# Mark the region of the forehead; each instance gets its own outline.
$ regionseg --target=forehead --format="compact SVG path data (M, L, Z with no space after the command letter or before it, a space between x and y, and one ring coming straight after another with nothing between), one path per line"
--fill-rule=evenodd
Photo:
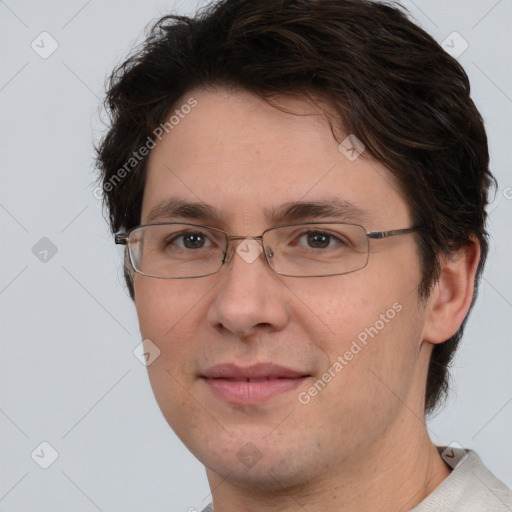
M343 150L352 138L340 148L338 143L349 136L338 128L335 139L322 107L305 98L286 96L273 98L273 105L246 91L213 90L195 90L184 96L169 115L174 115L172 127L152 149L148 161L141 222L146 221L159 205L175 200L204 204L213 207L218 221L228 226L242 222L261 223L269 221L269 212L282 209L283 205L300 202L340 202L352 205L354 211L364 212L367 222L382 219L384 215L406 222L408 218L408 210L399 185L393 175L381 164L364 152L356 159L357 152ZM191 97L197 105L192 109L179 107L190 102ZM382 229L387 226L364 226Z

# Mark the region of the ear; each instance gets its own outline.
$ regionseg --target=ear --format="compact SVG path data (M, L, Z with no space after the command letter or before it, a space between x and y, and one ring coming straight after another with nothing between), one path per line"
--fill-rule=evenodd
M442 256L440 261L441 269L439 280L435 284L428 299L426 309L426 320L423 335L423 340L435 344L444 342L456 333L466 316L471 306L474 294L476 272L480 258L480 244L476 238L472 238L472 243L465 246L448 256Z

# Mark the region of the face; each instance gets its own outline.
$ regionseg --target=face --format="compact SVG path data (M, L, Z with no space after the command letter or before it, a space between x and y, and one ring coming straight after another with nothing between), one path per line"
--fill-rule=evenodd
M148 368L151 384L164 417L184 443L210 471L244 485L266 488L310 482L344 464L354 466L396 432L406 437L417 420L409 409L422 413L421 404L428 357L421 348L424 313L416 292L422 274L414 234L370 241L368 266L356 272L338 276L301 278L276 275L268 266L262 254L250 263L236 252L217 274L194 279L161 279L135 274L135 298L142 337L157 346L161 354ZM361 224L370 232L411 227L410 215L400 189L390 172L364 152L356 159L340 150L322 110L303 98L283 97L276 101L287 113L246 92L196 90L184 98L183 105L192 96L198 104L150 151L141 222L188 222L219 227L231 235L257 236L277 223L338 221ZM193 207L172 210L177 201L211 206L205 213ZM336 202L349 202L354 209L327 209ZM322 203L322 208L306 209L301 203Z

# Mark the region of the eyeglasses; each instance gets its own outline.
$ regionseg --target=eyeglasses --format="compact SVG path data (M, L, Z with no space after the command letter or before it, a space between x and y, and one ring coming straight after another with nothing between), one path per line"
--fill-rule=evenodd
M134 271L149 277L173 279L198 278L216 274L233 255L232 241L239 240L253 241L245 246L245 252L252 252L251 261L262 253L270 268L278 275L293 277L315 277L341 275L361 270L367 265L369 256L369 239L380 239L412 233L424 228L418 227L377 232L367 232L363 226L349 223L325 222L321 223L300 223L271 227L256 237L230 236L223 230L209 226L184 223L157 223L138 226L125 233L115 234L115 243L126 245L130 263ZM237 251L243 258L244 244L240 244Z

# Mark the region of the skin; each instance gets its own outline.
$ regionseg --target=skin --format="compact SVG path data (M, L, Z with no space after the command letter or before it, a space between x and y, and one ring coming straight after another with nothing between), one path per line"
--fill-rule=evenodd
M479 251L477 242L442 261L442 276L425 303L418 299L421 268L414 234L370 241L370 261L363 270L339 276L301 279L275 275L261 256L249 265L236 253L217 275L195 279L173 280L134 275L135 299L142 337L151 340L162 353L148 368L152 388L165 418L182 441L206 467L216 512L243 511L408 511L430 494L450 473L430 439L424 421L424 396L428 362L434 344L444 341L457 331L470 306ZM389 171L366 153L350 162L339 150L323 111L309 100L288 96L274 100L281 106L302 116L284 112L245 91L194 90L183 99L183 104L192 95L198 104L150 153L141 222L146 223L153 206L171 198L206 203L219 210L220 220L159 217L152 222L188 221L221 227L231 235L258 235L273 225L263 212L290 201L347 200L367 212L364 218L344 219L363 224L369 232L411 227L411 217L399 185ZM215 396L198 375L212 365L229 362L243 366L268 361L311 375L300 389L282 394L261 405L231 405ZM306 391L347 350L360 332L371 326L396 302L402 309L306 406L298 401L298 392ZM247 442L261 457L249 468L238 455Z

